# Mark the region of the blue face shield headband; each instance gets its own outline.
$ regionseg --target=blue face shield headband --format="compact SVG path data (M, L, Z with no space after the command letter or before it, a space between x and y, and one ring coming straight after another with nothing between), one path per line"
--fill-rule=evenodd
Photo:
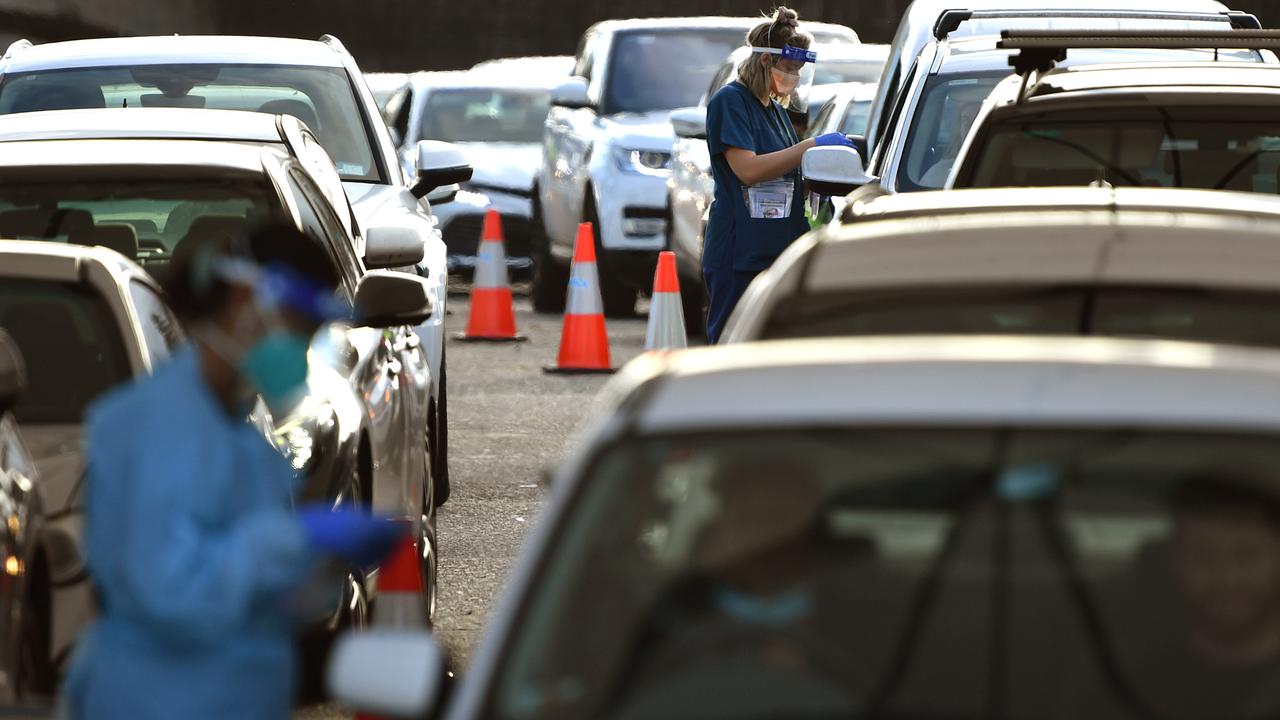
M783 48L761 47L751 47L752 52L774 57L770 71L772 78L774 96L781 100L785 98L787 107L798 112L806 112L808 107L808 95L814 79L814 64L817 60L817 53L813 51L784 44ZM794 71L780 67L781 63L799 63L799 69Z
M255 297L265 311L286 309L309 320L321 323L349 319L351 314L346 305L328 289L282 263L276 262L261 266L246 260L235 258L221 258L215 261L214 273L223 280L245 284L253 288Z
M817 53L813 51L801 48L797 48L790 45L785 45L781 48L763 47L752 47L752 52L780 56L781 61L792 61L808 64L817 63Z

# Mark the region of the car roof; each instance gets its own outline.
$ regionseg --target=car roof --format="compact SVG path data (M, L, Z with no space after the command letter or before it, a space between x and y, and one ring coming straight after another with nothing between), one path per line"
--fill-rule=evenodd
M522 70L515 66L502 66L460 71L415 72L410 81L416 92L427 90L450 88L454 89L481 88L520 89L552 89L566 80L568 76L561 76L550 73L543 69Z
M703 16L701 17L670 17L621 19L601 21L592 26L591 30L599 32L614 32L639 29L720 29L724 28L748 30L766 19L753 17ZM846 26L834 23L803 21L800 24L800 31L822 30L831 33L853 33L856 38L856 33Z
M48 176L64 178L68 172L77 172L86 177L118 178L122 167L141 174L144 169L148 177L200 178L205 177L262 179L264 154L275 154L281 162L289 159L286 152L258 143L177 139L81 139L73 140L8 141L0 155L0 172L10 171L10 176L26 180Z
M883 62L888 56L889 46L884 44L852 43L841 43L821 42L814 43L810 49L818 53L818 64L827 61L855 61L862 60Z
M87 264L94 264L106 270L120 284L121 279L137 280L159 290L157 282L135 263L114 250L99 246L87 246L48 241L0 240L0 277L38 279L62 282L80 283L87 281Z
M301 39L243 36L173 36L158 36L106 38L38 44L15 43L4 56L3 67L6 74L54 69L180 63L188 64L215 63L343 67L343 59L335 47L325 42Z
M1032 88L1028 90L1027 99L1032 100L1069 93L1099 90L1121 89L1125 90L1152 89L1175 92L1185 90L1200 92L1209 89L1218 92L1237 92L1246 93L1280 89L1280 65L1265 63L1242 63L1236 62L1210 63L1161 62L1157 63L1076 66L1057 69L1048 73ZM1129 93L1130 99L1141 93Z
M617 425L641 434L733 429L863 424L902 426L1009 425L1048 427L1146 427L1280 431L1280 352L1170 341L1064 337L929 337L831 338L738 344L666 354L648 354L630 364L602 396L621 399L624 416Z
M283 143L277 115L247 111L159 108L108 108L46 111L0 115L0 142L66 139L198 139L274 143Z
M1255 54L1248 58L1239 57L1239 51L1227 51L1228 55L1200 49L1159 49L1112 48L1073 51L1058 67L1063 69L1087 65L1133 65L1149 63L1180 63L1212 62L1217 58L1222 58L1222 62L1243 63L1261 63L1263 59ZM1017 51L997 49L998 36L974 36L945 41L946 51L935 71L941 75L1002 71L1010 76L1014 71L1009 64L1009 57Z

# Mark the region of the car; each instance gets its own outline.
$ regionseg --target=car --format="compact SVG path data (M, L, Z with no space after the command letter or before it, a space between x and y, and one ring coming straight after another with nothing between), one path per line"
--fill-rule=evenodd
M26 367L22 354L10 335L0 327L0 504L4 518L0 531L0 550L3 554L5 574L10 578L0 589L0 616L7 620L0 624L0 698L7 703L53 694L55 684L49 673L48 596L47 566L41 540L45 530L46 515L43 482L12 410L27 390Z
M912 67L923 49L933 40L996 35L1006 29L1045 29L1049 28L1174 30L1231 27L1261 28L1256 17L1235 11L1215 0L1063 0L914 0L904 14L895 34L873 106L864 140L857 143L865 164L879 165L873 158L893 124L892 117Z
M459 147L474 170L472 178L460 186L452 203L432 205L448 250L449 270L474 269L484 215L490 207L501 213L509 268L527 270L530 266L530 240L532 233L532 191L542 155L541 141L552 88L564 80L543 70L526 71L520 63L463 72L416 73L410 81L408 98L396 118L394 128L405 140L400 149L406 168L415 162L418 139L448 142Z
M1089 717L1124 718L1138 702L1155 718L1191 708L1234 717L1265 695L1276 647L1245 658L1255 636L1232 631L1273 622L1274 565L1275 511L1280 502L1280 354L1269 350L1147 340L927 336L773 341L646 356L630 364L605 391L600 410L554 475L541 529L530 536L487 629L446 709L436 709L445 672L444 653L428 633L351 634L335 652L329 687L355 709L399 717L502 718L986 717L993 702L1015 717L1047 717L1069 706ZM1224 647L1241 663L1218 661Z
M900 334L961 335L1084 335L1161 338L1280 348L1280 281L1263 269L1280 260L1280 199L1192 190L1085 188L937 191L879 198L850 207L844 223L802 238L747 290L726 329L724 343L771 339Z
M974 120L993 89L1014 72L1008 62L1013 51L997 48L998 38L983 36L929 41L908 74L888 128L867 172L875 193L911 192L943 188ZM1265 58L1258 51L1242 50L1217 52L1210 50L1182 49L1096 49L1072 54L1071 65L1161 62L1264 62Z
M1274 194L1280 191L1280 134L1270 118L1280 106L1280 64L1159 63L1050 69L1054 62L1046 60L1041 77L1021 88L1022 77L1013 77L994 90L969 133L948 186L964 188L1035 185L1040 186L1080 185L1098 182L1118 186L1147 186L1221 189ZM1072 55L1109 44L1168 46L1185 45L1188 38L1164 38L1138 33L1098 33L1083 39L1036 33L1041 40L1061 45L1049 51ZM1238 31L1203 32L1194 40L1203 47L1241 40ZM1245 41L1271 51L1280 47L1275 38ZM1040 50L1026 62L1036 64ZM1005 44L1026 42L1010 39Z
M543 159L537 179L535 215L545 234L534 239L532 292L535 309L542 312L563 311L570 262L579 224L590 221L595 235L604 309L607 315L631 315L638 293L650 289L658 252L668 248L667 189L674 135L669 115L672 110L697 104L718 68L760 20L748 18L659 18L607 21L589 27L580 42L574 76L553 90L543 143ZM857 43L856 33L842 26L802 23L800 27L823 41Z
M480 62L472 66L471 70L500 71L512 71L520 73L533 73L566 77L572 75L576 62L573 56L565 55L561 56L533 56L496 58Z
M444 318L447 313L447 263L445 247L425 199L432 190L470 178L471 169L457 150L442 143L419 143L415 176L411 180L400 167L394 144L354 59L338 39L327 35L316 41L283 38L202 36L123 37L32 45L23 39L12 44L0 60L0 114L78 108L162 107L260 111L272 115L290 114L304 121L335 165L360 227L399 227L414 233L425 254L420 262L400 269L426 278L432 288L434 313L416 329L433 378L429 416L434 476L443 499L449 495L447 369L444 340ZM356 247L356 255L363 256L366 248Z
M390 123L396 109L389 105L396 98L407 85L409 81L409 73L374 73L364 73L364 79L376 103L386 122Z
M107 337L94 355L66 332L51 332L50 323L69 314L13 310L9 328L29 356L54 373L33 376L33 389L56 383L66 363L59 351L87 363L110 352L137 358L88 392L68 384L53 395L75 399L79 405L51 419L30 418L30 440L50 484L63 483L69 494L80 476L79 424L84 404L108 384L149 371L166 345L157 345L160 330L134 326L150 317L174 333L178 325L155 304L134 309L152 296L130 294L157 287L130 258L139 257L151 274L164 275L168 259L187 241L246 232L256 221L292 222L324 244L342 281L339 296L358 310L382 304L383 310L350 328L336 324L314 340L307 396L295 407L260 420L260 425L302 478L298 500L358 503L419 522L426 609L434 609L436 553L434 492L427 421L432 377L413 327L430 311L429 284L413 274L367 270L353 249L355 242L307 162L282 145L279 127L295 120L248 112L138 108L31 113L0 118L0 236L42 241L28 244L61 260L0 261L0 278L34 265L65 279L80 277L80 255L96 245L111 249L112 272L100 272L99 288L119 309L120 338ZM342 569L332 605L318 607L314 623L320 639L344 624L363 623L368 588L362 569ZM410 264L422 252L412 229L369 228L366 255ZM52 578L83 578L78 563L79 515L71 504L58 503L71 525ZM55 659L64 656L84 622L83 603L71 603L67 612L55 611ZM93 382L116 367L100 360L84 377ZM25 135L29 127L39 128L40 140Z

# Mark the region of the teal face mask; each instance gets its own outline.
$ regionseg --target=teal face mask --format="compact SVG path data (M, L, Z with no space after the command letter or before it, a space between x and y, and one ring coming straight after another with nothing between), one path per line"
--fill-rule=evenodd
M277 330L269 333L253 344L239 362L241 373L262 396L268 407L276 411L286 409L289 402L295 400L304 393L308 372L308 352L311 338L303 335L282 330Z

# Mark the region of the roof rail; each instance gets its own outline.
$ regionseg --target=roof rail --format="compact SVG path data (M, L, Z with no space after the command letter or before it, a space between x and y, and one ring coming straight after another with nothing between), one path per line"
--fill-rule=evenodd
M34 47L30 40L24 38L16 41L9 45L3 56L1 59L8 59L16 53Z
M1009 63L1019 75L1026 75L1033 71L1046 72L1065 59L1069 50L1076 49L1213 49L1280 50L1280 30L1250 30L1205 31L1195 30L1135 31L1007 30L1002 32L997 48L1022 51L1010 57Z
M949 9L942 12L934 26L933 35L936 40L944 40L967 22L985 19L997 20L1004 19L1048 18L1059 19L1081 18L1086 19L1170 20L1177 21L1208 20L1218 17L1224 18L1233 29L1262 29L1261 23L1256 16L1240 11L1228 11L1219 13L1183 11L1104 10L1100 9L1084 10L1054 9L994 10Z
M319 41L342 53L346 54L348 52L342 42L335 36L331 34L324 34L319 39Z

